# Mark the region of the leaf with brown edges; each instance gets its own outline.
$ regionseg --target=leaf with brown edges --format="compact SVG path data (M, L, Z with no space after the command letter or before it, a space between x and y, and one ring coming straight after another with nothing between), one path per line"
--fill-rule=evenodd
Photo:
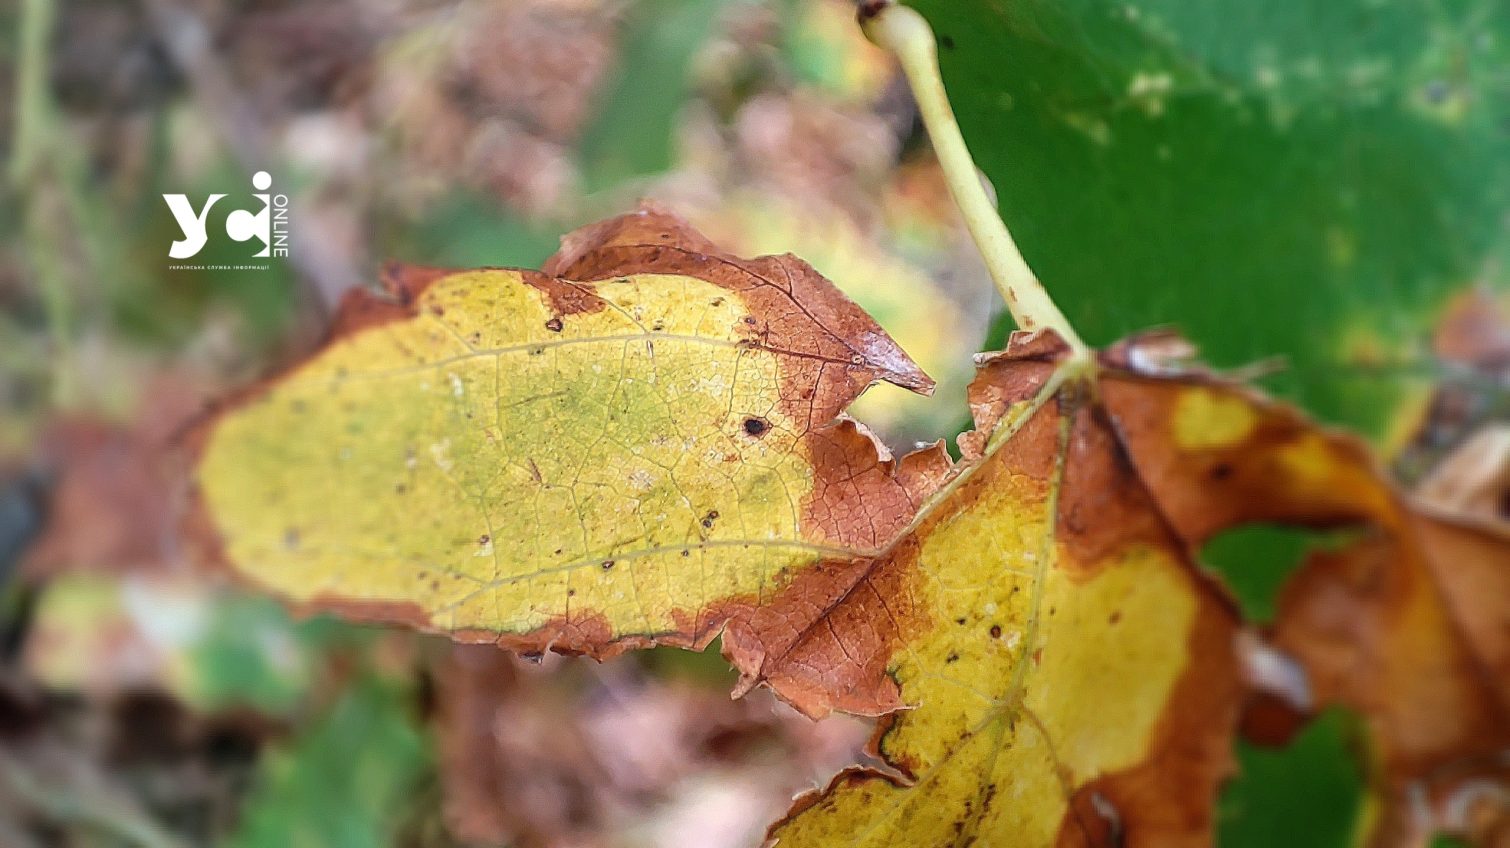
M841 409L877 378L923 390L928 382L874 323L794 257L740 260L724 255L672 216L652 208L567 236L544 271L400 272L390 301L361 296L343 308L339 331L322 351L224 414L207 437L199 469L205 511L234 567L296 600L524 650L608 654L656 642L700 648L718 634L746 689L763 683L804 712L886 715L873 746L891 771L849 770L772 830L782 844L1205 844L1246 686L1237 655L1238 613L1193 555L1216 532L1254 521L1398 530L1410 514L1361 446L1240 385L1178 363L1183 347L1169 336L1139 336L1084 364L1053 333L1017 334L1006 352L984 358L970 395L977 429L960 440L965 460L953 466L938 444L895 462Z
M1510 836L1510 582L1510 529L1503 522L1420 507L1402 510L1370 527L1359 540L1340 549L1313 553L1282 592L1272 639L1278 648L1298 660L1307 673L1311 711L1339 704L1359 712L1369 737L1370 845L1421 845L1439 831L1471 840L1474 845L1497 846Z
M535 652L551 649L603 656L655 642L701 648L725 626L793 587L806 567L878 548L908 519L932 484L924 463L896 465L864 428L838 414L863 388L880 379L925 392L932 384L871 319L808 265L789 255L745 261L721 254L679 218L649 207L572 233L544 271L392 269L387 298L357 292L342 306L330 341L304 363L252 390L219 417L204 439L197 475L205 513L223 557L246 575L297 602Z

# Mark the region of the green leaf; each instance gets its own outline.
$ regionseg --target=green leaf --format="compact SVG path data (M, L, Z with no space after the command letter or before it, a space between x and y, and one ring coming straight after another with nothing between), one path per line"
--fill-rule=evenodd
M1495 0L1382 4L1361 0L1302 0L1277 7L1231 0L1191 4L1172 0L1024 2L918 0L940 36L942 67L966 137L1001 198L1002 211L1028 258L1087 341L1103 344L1142 326L1174 322L1198 344L1209 361L1229 367L1281 354L1290 366L1269 383L1322 416L1379 432L1410 379L1421 379L1424 331L1447 293L1476 280L1510 210L1510 7Z

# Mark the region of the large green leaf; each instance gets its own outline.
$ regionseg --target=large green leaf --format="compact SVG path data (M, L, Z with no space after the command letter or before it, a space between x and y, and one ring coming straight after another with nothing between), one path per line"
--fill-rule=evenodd
M1146 325L1174 322L1199 344L1208 360L1229 366L1279 355L1290 363L1270 384L1324 416L1378 431L1409 375L1422 375L1423 333L1446 293L1479 279L1510 210L1510 5L1498 0L1379 2L1371 0L1302 0L1278 5L1231 0L1192 3L1173 0L917 0L940 34L943 71L970 147L998 191L1004 214L1028 257L1087 340L1099 344Z

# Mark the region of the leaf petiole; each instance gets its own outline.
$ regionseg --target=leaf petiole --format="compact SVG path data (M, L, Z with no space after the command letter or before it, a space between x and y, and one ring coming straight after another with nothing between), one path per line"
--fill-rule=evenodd
M1052 329L1069 345L1076 360L1090 360L1090 352L1026 262L984 188L980 176L959 129L939 72L935 36L925 19L913 9L890 2L873 2L861 4L860 23L870 41L897 57L919 109L951 193L995 283L1019 327L1025 330Z

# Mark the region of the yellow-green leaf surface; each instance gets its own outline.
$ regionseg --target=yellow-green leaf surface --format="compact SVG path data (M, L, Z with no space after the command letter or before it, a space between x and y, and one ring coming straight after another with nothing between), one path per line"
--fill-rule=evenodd
M217 423L204 446L198 480L227 560L288 598L540 650L549 647L602 654L628 639L703 645L722 621L713 604L754 604L780 586L791 569L824 556L877 548L911 512L909 493L881 462L867 433L834 418L864 387L880 378L921 391L932 384L869 318L800 260L787 256L744 262L725 257L671 216L647 209L569 235L546 273L499 269L453 272L395 269L389 301L362 294L345 304L334 337L311 359L253 392Z
M971 392L978 430L961 439L967 456L907 534L871 566L865 580L878 590L853 596L826 613L830 629L787 646L763 673L778 692L819 688L812 669L834 678L896 690L892 700L914 707L891 716L875 740L876 753L899 774L857 769L841 774L824 792L806 796L773 832L782 845L1204 845L1211 839L1212 797L1231 769L1230 746L1242 697L1235 607L1194 563L1191 552L1225 526L1252 521L1336 523L1357 520L1390 502L1357 444L1319 432L1296 414L1205 373L1175 371L1157 359L1166 340L1153 336L1107 352L1092 372L1051 337L1018 335L1007 352L986 359ZM878 660L848 661L866 631L850 622L887 622L897 631Z

